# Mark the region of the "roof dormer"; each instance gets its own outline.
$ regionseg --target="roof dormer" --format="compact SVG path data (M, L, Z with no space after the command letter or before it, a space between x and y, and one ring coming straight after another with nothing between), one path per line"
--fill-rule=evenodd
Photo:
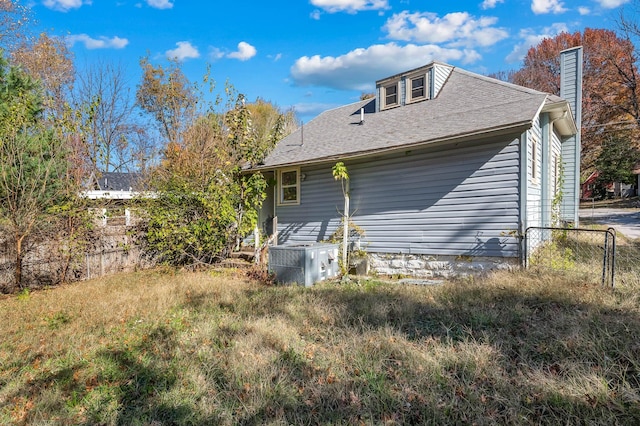
M434 62L428 65L383 79L376 82L377 105L379 110L384 110L435 98L444 84L450 73L453 68L447 65Z

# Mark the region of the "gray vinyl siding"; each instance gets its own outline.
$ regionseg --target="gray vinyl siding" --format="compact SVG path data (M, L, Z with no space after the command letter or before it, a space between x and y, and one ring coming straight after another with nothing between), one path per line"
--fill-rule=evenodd
M448 66L437 64L435 64L433 68L433 88L432 97L436 97L441 89L444 85L450 74L451 74L452 68Z
M562 156L564 163L564 178L562 208L563 219L577 224L578 220L579 193L580 183L580 143L582 84L582 47L561 51L561 89L560 96L568 101L577 124L578 133L564 141L562 145Z
M408 96L406 92L407 90L407 85L406 78L402 78L399 82L399 93L398 93L400 105L405 105L407 102L407 98Z
M352 220L366 232L360 244L367 252L388 253L514 257L518 256L518 241L507 233L518 229L519 209L519 138L514 136L495 141L409 151L358 162L346 163L350 176ZM322 168L302 169L307 178L301 184L301 202L299 206L277 207L279 239L280 244L309 243L328 239L339 224L344 201L339 182L333 181L330 164Z
M276 212L278 227L278 244L302 244L328 240L341 222L338 210L342 213L344 201L340 184L333 179L330 165L320 168L302 168L301 173L305 175L305 179L300 182L300 205L276 206Z

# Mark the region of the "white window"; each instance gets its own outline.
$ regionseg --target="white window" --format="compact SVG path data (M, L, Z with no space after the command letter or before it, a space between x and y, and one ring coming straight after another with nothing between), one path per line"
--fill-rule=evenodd
M436 89L431 85L437 80L434 80L434 68L425 66L375 82L379 105L379 109L383 110L397 107L404 105L431 99L432 91Z
M295 205L300 203L300 171L298 167L293 169L286 169L278 171L278 205Z
M408 90L408 94L409 102L413 102L425 99L427 99L429 94L429 86L428 79L426 74L422 74L413 76L407 80L409 85Z
M392 84L387 85L383 86L384 100L384 108L386 108L399 105L399 85L397 81Z

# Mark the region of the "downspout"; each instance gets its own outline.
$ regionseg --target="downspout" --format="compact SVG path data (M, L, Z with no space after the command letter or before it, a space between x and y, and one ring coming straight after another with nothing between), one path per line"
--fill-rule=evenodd
M278 192L278 188L277 190L278 185L276 184L273 188L273 220L272 224L273 238L273 245L277 247L279 238L278 233L278 220L277 216Z
M519 231L521 260L523 267L526 263L526 259L524 257L526 252L524 244L526 244L525 233L527 229L527 206L528 184L528 175L527 171L528 163L528 131L524 131L520 137L520 204Z
M542 135L541 176L541 224L543 227L547 227L551 226L550 222L551 214L551 201L549 196L550 192L549 187L549 175L550 147L550 130L555 119L550 122L548 113L543 113L540 118Z

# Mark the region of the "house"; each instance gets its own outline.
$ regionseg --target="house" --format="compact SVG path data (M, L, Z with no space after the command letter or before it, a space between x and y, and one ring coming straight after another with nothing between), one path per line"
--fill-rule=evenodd
M625 198L637 196L637 188L640 188L640 185L628 184L620 182L607 182L600 190L597 186L597 181L600 174L598 170L595 170L581 183L581 200L584 201L605 197L606 198L620 197ZM632 174L636 175L640 175L640 167L636 167L632 170ZM639 180L638 184L640 184L640 177Z
M83 193L87 198L94 199L125 200L129 200L133 198L143 190L142 178L140 174L136 173L112 172L102 172L98 174L92 173L86 186L87 189Z
M344 201L341 183L332 177L332 166L343 161L349 171L350 219L363 233L351 236L368 255L372 268L382 274L436 275L449 273L456 268L484 269L519 263L521 236L529 226L549 226L558 220L578 225L580 132L573 117L580 117L582 49L578 48L562 52L563 98L478 75L444 63L436 62L377 81L375 97L324 112L280 141L263 163L253 168L275 182L261 211L260 220L265 232L277 232L277 244L308 244L328 240L340 226Z
M144 183L142 177L139 173L109 172L102 172L98 174L92 173L86 184L82 195L88 199L109 201L112 211L108 213L106 207L99 207L96 213L101 225L106 226L110 218L112 222L119 224L122 223L128 226L132 224L131 214L131 210L128 206L131 200L140 195L153 196L149 193L144 192Z
M595 171L591 172L587 178L581 183L581 194L580 198L584 201L591 199L595 197L595 186L599 173L596 169Z

